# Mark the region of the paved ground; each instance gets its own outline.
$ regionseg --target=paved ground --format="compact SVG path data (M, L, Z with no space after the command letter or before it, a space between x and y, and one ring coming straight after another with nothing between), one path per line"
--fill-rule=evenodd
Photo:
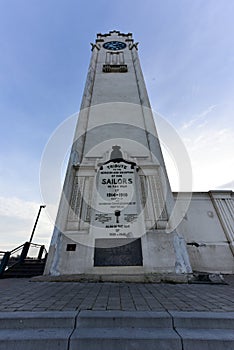
M133 283L100 283L58 282L31 282L27 279L4 279L0 280L0 311L64 311L87 310L113 310L136 311L201 311L224 312L234 312L234 276L229 276L224 279L230 284L226 285L186 284L155 284Z

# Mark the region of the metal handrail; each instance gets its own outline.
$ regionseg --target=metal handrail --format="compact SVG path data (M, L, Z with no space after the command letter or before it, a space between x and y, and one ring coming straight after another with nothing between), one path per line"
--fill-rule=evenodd
M11 254L16 252L21 249L24 245L25 244L23 244L19 246L10 251Z
M10 251L0 251L0 255L2 252L3 254L7 252L9 252L11 254L14 252L16 252L25 245L25 243L17 247ZM44 245L34 243L30 243L30 246L38 247L42 247ZM47 252L46 248L43 249Z
M30 242L30 246L39 247L43 247L44 246L44 249L47 254L47 251L44 245L39 244L31 243Z
M40 247L39 253L37 259L41 260L44 253L45 251L45 258L47 254L47 251L44 245L32 243L33 242L25 242L25 243L17 247L10 251L0 251L0 253L2 253L4 254L1 260L0 265L0 277L2 277L6 269L12 253L15 253L21 249L22 249L22 251L16 262L11 265L12 266L13 266L19 263L23 263L27 257L28 252L30 248L30 246L36 247Z

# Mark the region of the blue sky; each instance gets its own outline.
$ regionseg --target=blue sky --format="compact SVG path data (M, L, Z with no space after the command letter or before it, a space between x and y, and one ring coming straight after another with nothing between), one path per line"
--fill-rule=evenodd
M139 41L139 54L152 107L171 123L184 141L191 159L194 177L194 191L227 188L234 189L233 179L234 167L233 151L234 145L234 21L234 0L167 0L123 1L113 2L101 0L97 1L61 0L0 0L0 116L1 120L0 155L0 218L1 222L0 243L0 250L20 244L28 238L41 200L39 180L40 161L44 147L55 128L65 119L79 110L90 57L90 42L94 41L97 33L104 33L114 29L124 32L132 32L136 41ZM44 211L40 220L35 241L49 243L52 227Z

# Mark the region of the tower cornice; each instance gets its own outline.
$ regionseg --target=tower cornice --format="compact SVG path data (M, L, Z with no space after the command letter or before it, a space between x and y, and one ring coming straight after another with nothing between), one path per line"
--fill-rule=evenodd
M131 39L132 37L132 33L128 32L130 33L123 33L119 31L115 30L111 30L113 31L109 31L109 33L101 34L103 33L98 33L97 35L97 39L99 39L105 37L118 36L122 36L122 37Z

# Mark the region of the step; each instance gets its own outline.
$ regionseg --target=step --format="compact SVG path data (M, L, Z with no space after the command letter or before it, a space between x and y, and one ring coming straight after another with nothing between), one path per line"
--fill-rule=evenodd
M70 342L70 346L69 350L101 350L105 349L112 350L143 350L141 349L153 350L157 349L164 350L181 350L181 341L179 336L171 329L139 328L104 328L94 328L90 329L84 328L77 329L72 335Z
M32 268L32 269L36 267L41 267L45 266L45 263L24 263L22 264L17 264L9 267L9 269L12 268L12 269L15 268Z
M26 266L23 266L21 267L10 268L5 271L7 272L8 270L8 272L13 271L11 272L16 271L33 271L42 270L44 269L44 265L43 267L39 266L30 267Z
M0 350L61 350L67 350L68 346L68 340L71 333L71 329L48 329L12 330L0 330Z
M121 311L96 311L84 310L79 313L79 317L77 319L77 328L86 328L84 327L94 328L127 327L139 327L150 328L172 328L172 319L170 315L166 312L161 312L139 311L135 312Z
M75 322L76 312L13 312L15 313L0 312L0 350L67 350L70 336L75 326Z
M43 274L45 265L45 262L37 261L28 261L26 262L21 264L17 264L8 268L4 273L3 277L5 278L14 277L18 278L38 276Z
M233 328L234 313L188 312L132 312L110 311L81 311L77 319L76 329L72 335L70 343L70 350L99 350L103 349L114 350L136 350L144 348L148 350L160 349L201 350L208 350L212 349L219 350L234 350L234 335Z
M195 329L176 329L178 333L183 340L183 350L212 350L210 349L219 350L234 350L234 330L230 329L226 330L227 329L201 329L197 328Z
M74 319L78 312L70 311L47 311L43 312L23 311L24 312L18 311L13 312L0 312L0 330L5 329L14 329L37 328L70 328L74 327L75 322Z
M22 267L10 268L6 270L6 272L9 271L7 272L13 271L11 272L16 271L32 271L43 270L44 268L45 267L37 266L32 267L24 266Z
M167 350L181 350L181 339L173 329L171 316L166 312L139 312L111 311L81 311L77 319L76 329L71 338L69 350L79 349L80 350L101 350L105 349L112 350L121 350L125 349L130 350L142 350L144 347L148 350L158 349Z
M77 312L54 311L48 312L0 312L0 350L104 350L172 350L234 350L234 334L233 327L234 313L190 312L153 312L97 311L83 311Z
M170 314L173 318L174 322L174 326L177 330L179 328L194 329L198 328L201 329L230 329L234 330L234 312L183 312L171 311Z
M39 276L43 274L43 271L33 272L17 272L15 271L13 272L14 271L10 272L4 273L4 278L28 278L36 276Z
M174 321L174 325L175 329L180 336L183 340L183 350L208 350L212 349L219 350L234 350L234 312L211 312L169 312L172 316Z

